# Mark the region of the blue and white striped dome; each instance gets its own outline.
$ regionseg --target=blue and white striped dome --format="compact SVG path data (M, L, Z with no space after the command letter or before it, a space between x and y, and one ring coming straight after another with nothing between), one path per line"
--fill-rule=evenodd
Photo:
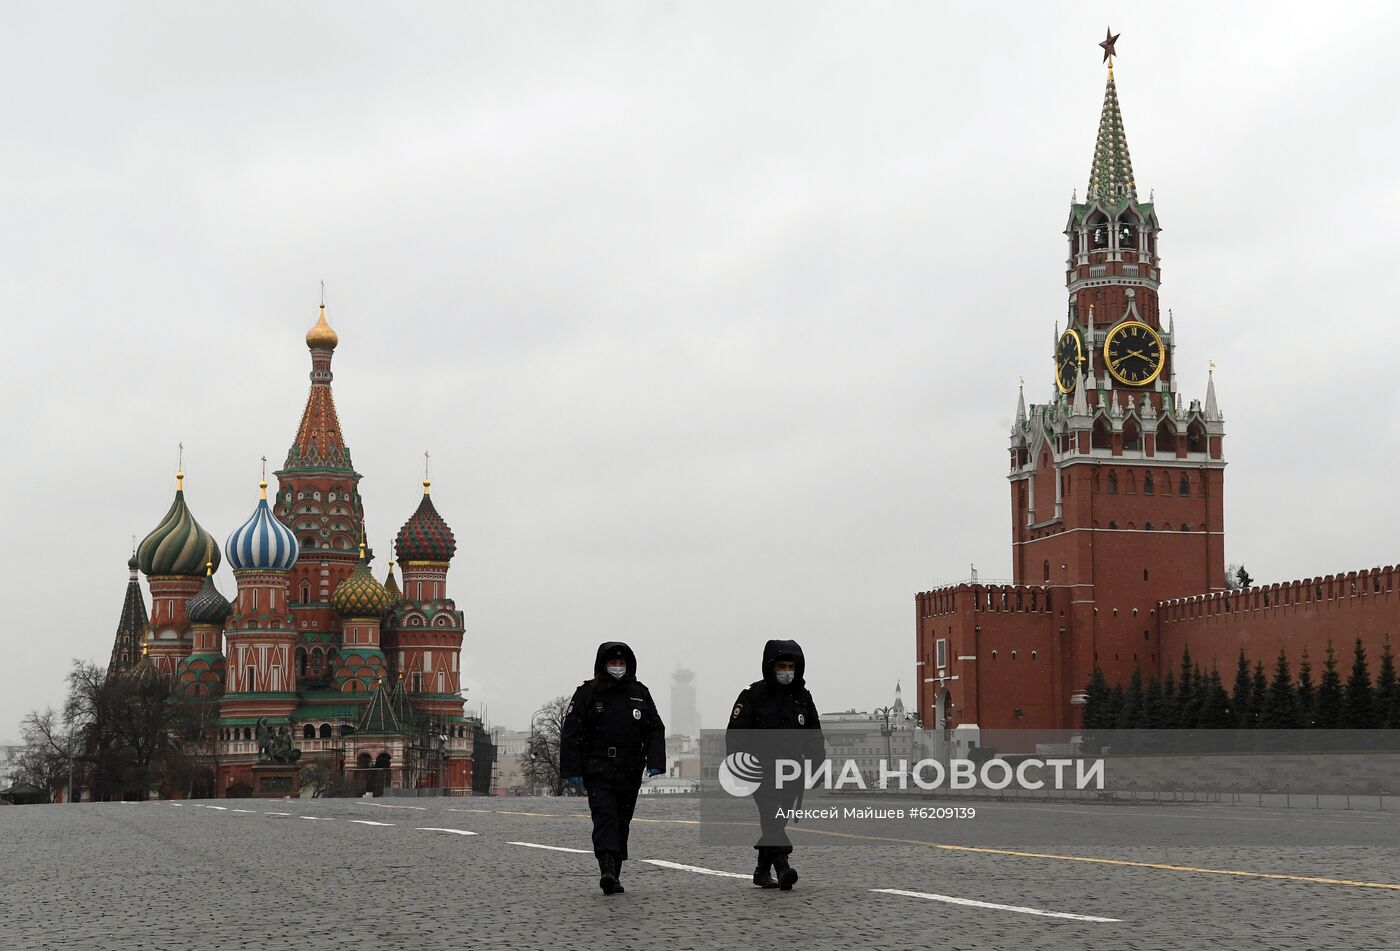
M234 571L253 570L269 570L286 571L292 568L298 556L299 547L293 533L273 516L266 497L266 482L262 486L262 497L252 517L229 536L226 545L228 562Z

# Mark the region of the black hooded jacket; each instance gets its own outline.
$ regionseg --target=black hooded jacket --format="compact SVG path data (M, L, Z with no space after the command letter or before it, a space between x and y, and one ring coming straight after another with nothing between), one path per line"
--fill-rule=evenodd
M763 678L743 690L736 700L727 729L727 752L732 753L741 750L772 755L799 756L814 760L825 758L824 741L815 702L805 684L805 658L799 644L792 640L769 640L765 645L762 664ZM795 665L794 681L789 685L779 685L773 668L778 660L792 660ZM795 731L783 734L783 741L776 747L771 743L756 743L756 736L745 732L756 730Z
M664 726L649 691L636 677L636 658L630 647L621 642L605 642L598 647L593 677L577 688L566 711L560 744L560 770L563 777L582 776L587 784L641 785L643 768L666 769ZM627 663L627 673L619 680L606 672L607 657L620 653Z

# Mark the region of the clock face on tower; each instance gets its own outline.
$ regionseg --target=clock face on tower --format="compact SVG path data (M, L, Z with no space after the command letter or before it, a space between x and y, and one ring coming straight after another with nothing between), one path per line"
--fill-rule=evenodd
M1078 333L1072 329L1068 329L1060 336L1055 353L1055 373L1057 386L1061 393L1069 394L1073 391L1079 380L1083 354L1082 346Z
M1109 333L1104 344L1105 361L1112 376L1121 383L1132 386L1146 386L1158 378L1164 366L1164 352L1161 338L1151 326L1138 321L1127 321L1116 326Z

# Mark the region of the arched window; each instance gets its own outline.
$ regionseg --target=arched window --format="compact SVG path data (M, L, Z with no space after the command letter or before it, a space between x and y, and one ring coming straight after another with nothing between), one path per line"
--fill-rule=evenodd
M1048 581L1050 578L1050 564L1048 560L1043 560L1043 574L1044 580Z
M1158 455L1175 455L1177 438L1175 430L1170 420L1164 419L1157 428L1156 451Z
M1118 243L1119 249L1136 249L1138 245L1137 222L1130 218L1118 222L1117 229Z
M1092 217L1088 224L1089 240L1091 250L1099 250L1109 248L1109 223L1106 216L1100 211Z
M1150 531L1154 529L1153 523L1149 521L1145 523L1144 530Z
M1112 437L1111 426L1105 418L1101 416L1095 420L1091 436L1091 449L1112 449Z
M371 767L372 759L368 753L361 753L357 756L356 763L357 767L361 769L367 769Z
M1147 473L1144 477L1143 484L1143 494L1150 495L1154 494L1155 488L1155 484L1151 473Z
M330 739L332 736L332 727L327 723L323 723L320 727L319 736L323 739Z
M1107 494L1117 494L1118 490L1118 482L1116 472L1109 472L1107 479Z
M1192 422L1188 428L1187 435L1187 447L1189 452L1198 453L1207 451L1207 436L1204 425L1197 419Z
M1190 477L1184 474L1181 477L1178 489L1179 495L1184 496L1190 495Z
M1110 520L1108 524L1108 529L1117 529L1117 525L1116 520Z
M1180 524L1180 531L1185 532L1189 532L1189 527L1187 523L1184 522Z
M1136 420L1129 418L1123 424L1123 450L1128 451L1141 451L1142 447L1141 429Z
M309 582L303 582L300 588L300 603L305 604L310 603L310 596L311 588Z
M348 724L342 724L340 727L340 735L344 737L352 735L355 733L355 726Z
M305 724L303 731L303 739L311 739L315 738L316 732L315 727L311 724Z

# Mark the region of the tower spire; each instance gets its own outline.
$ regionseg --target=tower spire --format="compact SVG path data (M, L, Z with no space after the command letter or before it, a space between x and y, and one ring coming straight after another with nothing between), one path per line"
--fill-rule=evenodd
M138 564L133 547L133 554L128 562L129 580L114 642L108 669L108 674L119 674L130 670L137 663L140 644L149 622L148 615L138 577Z
M1089 203L1098 202L1109 207L1116 207L1137 199L1133 172L1114 80L1112 58L1116 55L1115 44L1119 36L1110 32L1101 45L1108 68L1105 92L1086 198Z

